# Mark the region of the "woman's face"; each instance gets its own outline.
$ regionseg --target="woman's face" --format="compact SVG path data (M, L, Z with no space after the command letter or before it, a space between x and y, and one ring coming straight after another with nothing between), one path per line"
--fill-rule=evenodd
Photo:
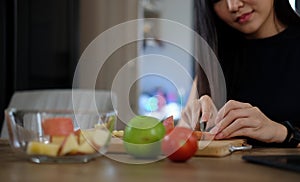
M276 34L283 29L283 28L278 21L279 20L275 20L273 4L274 4L274 0L214 0L214 9L217 15L226 23L232 27L245 34L249 38L262 38L269 37Z

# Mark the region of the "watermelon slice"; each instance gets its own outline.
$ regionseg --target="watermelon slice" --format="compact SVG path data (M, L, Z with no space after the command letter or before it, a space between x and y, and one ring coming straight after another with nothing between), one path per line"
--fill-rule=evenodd
M44 134L52 136L67 136L72 133L74 133L74 127L73 123L72 118L62 117L58 117L56 118L50 118L43 120L42 125L43 131L44 129Z

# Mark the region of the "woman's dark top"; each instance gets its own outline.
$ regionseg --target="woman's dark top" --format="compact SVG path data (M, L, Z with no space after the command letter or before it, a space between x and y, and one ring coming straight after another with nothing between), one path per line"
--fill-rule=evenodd
M254 106L256 106L269 118L277 122L281 122L287 120L291 122L294 126L300 127L300 27L289 27L282 32L274 36L268 38L252 40L243 40L244 47L237 51L235 55L239 56L235 65L234 61L227 60L226 64L232 63L232 65L223 66L228 93L228 99L249 103Z

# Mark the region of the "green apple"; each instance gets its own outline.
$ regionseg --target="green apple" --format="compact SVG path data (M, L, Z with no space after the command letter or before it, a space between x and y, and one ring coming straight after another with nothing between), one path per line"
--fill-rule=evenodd
M166 133L164 125L157 119L153 117L147 116L136 116L130 120L125 128L124 133L123 139L125 148L128 153L133 156L137 158L154 158L158 157L161 153L161 141Z

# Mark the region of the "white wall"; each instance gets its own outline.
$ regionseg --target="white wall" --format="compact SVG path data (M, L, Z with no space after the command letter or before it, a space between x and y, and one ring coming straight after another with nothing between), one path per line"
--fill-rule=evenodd
M174 59L178 63L191 75L193 71L193 62L191 56L187 53L183 51L180 47L173 46L169 44L166 44L161 47L153 47L149 46L140 54L158 54L156 56L143 58L141 62L139 62L139 74L152 73L164 73L169 76L170 79L175 80L180 90L188 95L191 84L190 79L183 76L182 70L178 70L178 65L169 63L168 59ZM174 21L188 27L192 27L192 0L164 0L159 2L160 18ZM186 40L182 34L182 31L180 30L162 23L158 26L160 26L159 33L160 37L171 36L173 35L177 37L179 41L182 46L188 48L192 53L192 41L191 35L187 35L189 40ZM165 79L155 79L144 77L140 82L140 92L146 91L150 91L156 87L163 87L165 91L174 91L174 87L170 86L170 82ZM158 58L160 57L158 55L164 55L165 57Z
M141 0L81 0L81 5L80 28L81 32L80 37L80 47L81 53L85 49L94 38L104 31L113 26L126 21L142 17L138 17L138 11L137 2L141 2ZM192 0L160 0L161 18L172 20L187 26L192 26ZM129 73L128 72L128 77L136 77L136 70L140 73L146 72L152 69L165 72L179 82L180 87L185 89L185 93L188 93L190 88L191 83L187 78L183 78L183 74L178 72L176 66L168 64L166 61L161 61L159 65L153 63L151 59L137 68ZM108 88L115 75L111 74L116 72L121 68L124 63L131 59L136 57L137 48L135 49L131 47L128 52L126 48L119 54L112 57L112 64L103 71L104 79L97 80L96 89ZM174 59L186 69L188 73L192 73L192 63L190 56L177 47L167 45L162 48L164 49L148 50L146 51L154 51L154 53L160 53L170 58ZM83 88L90 88L93 84L89 78L91 73L90 69L83 67L80 71L81 75L78 81L78 87ZM140 83L140 90L146 90L156 84L160 86L164 86L171 83L166 84L164 80L148 80L148 81ZM179 38L182 38L181 32L172 28L161 24L160 35L163 36L173 34ZM132 94L130 100L132 109L136 108L135 104L138 104L135 98L136 94ZM180 42L191 48L190 40L182 39ZM129 85L124 77L124 80L121 84L125 87ZM127 95L122 95L122 89L119 89L119 95L127 98ZM123 36L126 36L125 31Z
M295 6L296 4L295 1L297 0L289 0L290 3L293 9L295 10Z
M101 42L96 41L96 43L89 47L88 52L86 49L101 33L115 26L128 21L133 20L138 18L138 0L80 0L80 51L86 53L83 60L81 59L82 63L78 68L77 87L82 88L111 90L112 84L119 70L130 60L137 57L137 47L134 43L128 46L124 46L114 52L105 60L105 64L101 68L103 69L98 68L99 60L102 61L104 53L102 52L108 53L111 48L116 46L119 43L118 40L122 40L129 37L136 37L138 28L133 26L125 30L123 29L118 29L118 35L114 37L104 36ZM131 70L123 77L121 81L117 83L119 87L116 91L118 102L118 113L121 117L122 122L126 122L130 120L132 116L129 112L127 112L129 102L131 109L136 110L136 88L131 89L132 95L127 95L122 91L128 88L130 78L135 77L137 68L133 65L131 65ZM124 124L120 123L121 125L118 124L117 128L122 128ZM120 101L120 98L124 98L127 100Z

